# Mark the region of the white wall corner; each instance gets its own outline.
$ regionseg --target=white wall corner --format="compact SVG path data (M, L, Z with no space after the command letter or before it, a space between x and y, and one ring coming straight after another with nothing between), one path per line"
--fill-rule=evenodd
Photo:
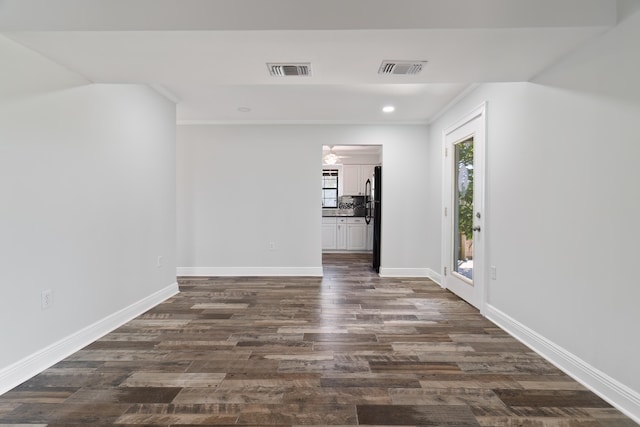
M442 287L444 287L443 284L442 275L433 270L429 268L427 268L427 277Z
M323 277L323 267L177 267L177 276L188 277L259 277L263 276L268 277L280 276L303 277Z
M34 353L11 365L0 370L0 396L20 384L55 364L138 316L169 298L179 293L178 284L175 282L162 289L62 339Z
M429 268L391 268L381 267L379 272L380 277L418 277L422 278L429 277Z
M636 422L640 424L640 393L632 389L594 367L578 357L491 305L487 304L484 310L487 318L560 369Z
M152 84L154 83L148 85L151 88L161 95L175 104L179 104L181 100L178 96L163 85L159 84Z

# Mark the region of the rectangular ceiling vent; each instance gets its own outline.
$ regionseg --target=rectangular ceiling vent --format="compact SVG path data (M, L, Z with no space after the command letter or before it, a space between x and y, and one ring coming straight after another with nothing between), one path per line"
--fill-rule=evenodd
M294 76L311 76L311 63L267 63L268 68L271 75L275 77Z
M420 73L425 65L426 65L427 61L389 61L383 61L378 71L379 74L386 75L414 75Z

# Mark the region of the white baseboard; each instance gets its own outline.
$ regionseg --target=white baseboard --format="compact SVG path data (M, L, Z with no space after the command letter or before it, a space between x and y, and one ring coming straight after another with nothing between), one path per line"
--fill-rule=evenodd
M34 353L11 365L0 370L0 396L25 381L41 372L117 328L179 292L177 282L172 284L82 329Z
M266 276L303 276L323 277L323 271L322 267L177 267L177 275L185 277L201 276L212 277L222 276L226 277Z
M391 268L381 267L379 272L380 277L390 277L388 278L397 277L428 277L428 268Z
M487 318L502 328L553 364L629 417L640 424L640 393L623 384L561 347L491 305L487 304L485 313Z
M442 287L443 286L442 275L433 270L429 268L427 268L427 277Z

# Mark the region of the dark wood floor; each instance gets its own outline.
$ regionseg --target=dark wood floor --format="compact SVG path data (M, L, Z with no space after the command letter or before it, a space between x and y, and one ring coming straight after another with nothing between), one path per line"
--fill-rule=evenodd
M479 315L475 309L427 279L382 279L373 274L363 256L325 255L325 278L217 278L180 280L181 293L0 397L0 424L97 425L331 425L533 426L633 426L637 425Z

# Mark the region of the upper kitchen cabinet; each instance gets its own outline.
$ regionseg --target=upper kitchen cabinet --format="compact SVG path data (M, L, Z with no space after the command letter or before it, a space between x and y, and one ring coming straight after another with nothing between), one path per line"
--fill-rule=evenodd
M365 195L365 184L368 179L372 179L375 165L345 165L343 167L343 195Z
M343 194L348 195L359 195L362 190L362 187L360 183L361 176L360 175L360 165L343 165Z

